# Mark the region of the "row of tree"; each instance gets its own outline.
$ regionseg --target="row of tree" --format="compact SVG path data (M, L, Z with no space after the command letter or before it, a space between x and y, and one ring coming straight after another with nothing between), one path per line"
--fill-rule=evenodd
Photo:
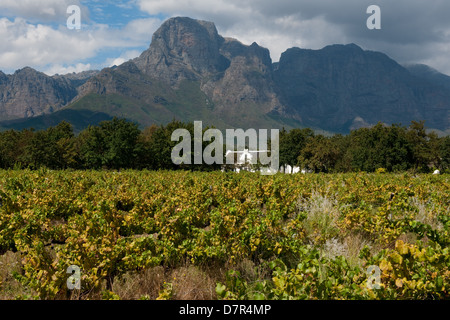
M363 128L353 131L348 135L335 135L331 137L326 137L322 135L315 135L311 129L294 129L288 132L283 130L280 135L280 162L284 164L297 165L310 169L316 172L345 172L360 171L373 172L382 168L389 172L408 171L421 172L425 173L437 169L443 172L450 169L450 136L440 138L433 132L427 133L423 122L412 122L408 128L398 125L387 126L380 123L371 128Z
M0 168L27 168L36 169L42 167L53 169L148 169L152 170L165 169L218 170L221 166L194 165L175 166L171 157L173 147L179 142L170 141L173 131L180 128L188 129L194 137L194 124L186 124L175 120L164 126L152 126L141 131L137 124L121 119L115 119L103 122L96 126L90 126L76 136L70 124L65 122L42 131L28 129L20 131L11 130L0 133ZM300 166L319 172L341 172L360 171L373 172L380 168L390 171L403 171L428 172L434 169L450 170L450 137L439 138L436 134L425 132L424 122L413 122L408 128L397 125L387 126L379 124L371 128L364 128L353 131L348 135L336 135L329 137L315 134L309 129L280 130L280 165Z
M26 129L21 131L9 130L0 133L0 168L6 169L15 168L19 169L24 168L37 169L43 167L51 169L145 169L156 170L160 169L173 170L181 168L173 164L171 156L173 147L178 143L171 141L172 132L177 129L184 128L193 133L194 129L193 124L187 124L177 121L173 121L165 126L159 126L154 125L141 131L137 124L123 119L114 118L110 121L105 121L96 126L90 126L75 136L72 126L66 122L62 122L58 125L41 131L36 131L32 129ZM190 168L197 170L215 170L221 166L209 166L203 165Z

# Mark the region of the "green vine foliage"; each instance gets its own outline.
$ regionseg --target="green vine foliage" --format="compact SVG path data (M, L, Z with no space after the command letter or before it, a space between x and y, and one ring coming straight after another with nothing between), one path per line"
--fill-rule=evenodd
M128 272L138 272L157 266L174 268L187 262L197 266L227 266L228 272L224 280L217 283L216 294L221 299L449 299L449 251L450 201L448 176L411 176L404 174L371 174L367 173L263 176L253 173L142 171L19 171L0 171L0 256L9 251L19 252L22 257L22 272L14 276L35 295L27 298L54 299L70 294L67 284L69 266L76 265L81 269L80 298L96 292L105 299L117 299L112 287L115 280ZM357 264L343 255L325 255L324 247L332 240L341 241L355 234L361 235L375 247L382 248L377 252L363 247ZM266 276L251 280L234 268L244 259L266 269ZM370 265L380 268L380 289L369 289L367 269ZM172 286L168 284L161 290L160 299L172 299ZM334 218L324 222L320 210L333 210ZM404 242L400 237L413 234L415 241Z

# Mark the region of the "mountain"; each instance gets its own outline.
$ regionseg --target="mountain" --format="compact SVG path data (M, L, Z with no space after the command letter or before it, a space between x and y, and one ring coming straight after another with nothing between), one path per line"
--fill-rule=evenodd
M445 88L450 90L450 76L445 75L434 69L426 65L422 64L410 64L404 66L409 72L415 76L431 83L432 84L439 85Z
M44 128L64 120L72 122L78 132L87 125L116 116L127 118L143 126L166 123L174 119L190 122L201 119L207 125L213 125L219 128L280 128L309 127L332 132L347 133L352 129L373 125L380 121L387 124L400 123L407 125L413 120L426 120L427 127L444 131L450 128L450 78L425 66L402 66L383 53L366 51L354 44L328 46L320 50L292 48L283 53L279 62L272 63L269 51L257 44L245 45L235 39L222 37L212 22L177 17L167 20L154 34L149 48L138 57L119 66L91 72L50 77L28 68L11 76L0 73L0 121L0 128ZM21 86L11 86L17 79L21 79ZM30 74L26 78L21 73Z
M186 121L202 120L206 124L221 128L232 127L251 127L280 126L280 122L269 117L268 113L281 107L275 92L275 84L273 80L273 67L269 51L255 44L247 46L234 39L220 37L214 23L184 18L173 18L166 22L154 33L150 47L137 58L113 69L105 69L80 88L79 100L75 103L77 108L90 104L92 99L105 101L102 106L98 105L100 109L113 109L115 115L127 113L134 119L145 125L176 118ZM121 103L119 108L112 106L110 101L99 97L112 96L126 97L127 104Z
M378 52L366 51L354 44L328 46L320 50L290 49L283 53L275 71L275 79L280 92L281 100L292 114L301 117L304 125L315 127L323 127L335 132L346 132L351 129L381 121L387 123L401 123L407 125L413 120L425 120L428 127L441 129L450 127L450 91L438 85L438 81L428 81L417 74L413 74L386 55Z
M6 75L0 72L0 119L5 120L24 118L28 118L54 112L66 105L77 95L77 91L69 81L63 78L56 79L48 76L31 68L27 67L17 71L12 75Z

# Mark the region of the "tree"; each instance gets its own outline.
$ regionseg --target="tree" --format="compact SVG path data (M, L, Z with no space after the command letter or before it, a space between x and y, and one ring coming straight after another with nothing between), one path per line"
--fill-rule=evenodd
M105 145L103 137L102 132L99 127L91 126L81 132L77 139L77 148L79 152L81 160L81 166L86 169L98 169L102 167L104 150L106 146Z
M174 147L179 143L177 142L171 141L172 134L175 130L180 129L187 129L193 137L194 132L193 124L186 124L176 120L174 120L165 126L161 126L156 129L152 134L150 142L149 150L151 154L154 169L160 169L173 170L181 168L189 168L190 166L186 165L180 166L176 166L172 161L172 151Z
M136 158L138 154L137 143L140 132L137 124L129 122L124 119L120 119L114 118L113 120L100 123L100 130L102 131L103 137L106 147L103 160L103 164L110 168L118 169L123 168L130 168L134 166Z
M406 128L400 126L395 124L389 127L379 123L372 128L362 128L351 132L349 137L350 141L348 147L346 157L351 161L352 169L358 171L362 171L373 172L379 168L384 168L391 172L396 171L408 170L412 165L412 152L410 143L406 135Z
M450 136L447 136L440 139L439 150L440 165L440 169L442 172L446 171L450 171Z
M325 172L327 173L333 171L340 156L339 149L336 148L331 138L327 138L322 135L319 135L314 137L310 137L306 145L301 151L298 161L302 166L312 170L316 172Z
M331 137L332 144L334 149L336 149L339 155L338 159L336 161L334 168L334 172L352 172L352 162L351 153L349 152L350 148L351 142L350 136L345 136L338 134Z
M300 155L301 151L306 145L308 139L314 137L314 132L310 129L293 129L288 132L283 128L280 132L280 165L283 166L289 165L292 166L296 166L298 163L298 159Z
M46 130L37 131L31 130L30 131L24 130L20 135L27 136L27 141L22 144L23 148L20 156L21 160L16 159L16 162L20 162L31 168L36 169L40 167L45 167L53 169L64 169L77 164L77 155L74 145L75 139L72 127L68 122L62 122L55 127L51 127ZM21 143L17 143L19 147Z
M432 144L430 144L430 140L436 140L437 136L433 133L430 137L426 132L424 122L425 121L415 122L417 121L412 121L407 134L407 138L409 142L412 147L413 155L413 162L415 171L422 172L429 172L431 167L437 160L439 152L436 147L432 150Z
M137 143L139 152L137 156L136 167L139 169L151 169L155 167L155 164L151 152L151 145L154 134L158 129L158 126L154 125L145 128L139 135Z
M75 145L75 138L72 125L65 121L63 121L55 127L49 128L46 133L49 144L49 154L46 166L56 169L65 169L69 167L76 167L79 161Z
M132 168L136 165L137 157L139 154L139 148L138 139L140 132L137 124L129 122L124 119L113 118L113 120L101 122L99 126L95 127L90 126L80 134L78 143L84 167L97 169L101 167L115 169L128 168Z
M23 151L19 147L21 138L23 134L19 132L13 130L9 130L4 132L0 133L0 168L6 169L15 167L14 166L18 163L22 156Z

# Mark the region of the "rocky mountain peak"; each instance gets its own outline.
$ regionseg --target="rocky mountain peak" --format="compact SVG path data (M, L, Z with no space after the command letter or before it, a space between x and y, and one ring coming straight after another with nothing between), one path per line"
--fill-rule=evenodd
M26 118L53 112L61 108L72 100L77 94L76 89L65 79L55 79L33 69L29 67L25 67L8 76L4 75L0 75L0 119L7 119Z
M14 74L34 74L39 73L38 71L30 67L27 66L21 69L16 70Z
M235 39L222 37L218 32L214 23L210 22L181 17L168 19L154 34L150 48L139 57L133 60L135 64L144 74L170 84L173 88L177 88L183 80L199 82L201 90L215 103L215 112L229 113L247 103L256 103L260 105L263 112L269 112L275 108L280 108L280 104L274 91L273 76L273 68L269 50L260 46L255 42L248 46Z

